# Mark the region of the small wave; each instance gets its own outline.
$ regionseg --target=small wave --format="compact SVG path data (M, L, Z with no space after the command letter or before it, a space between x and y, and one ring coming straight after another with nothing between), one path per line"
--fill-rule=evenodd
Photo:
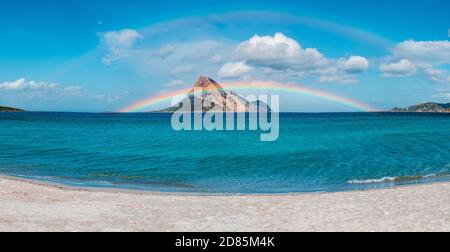
M396 180L396 177L382 177L384 178L376 179L358 180L351 180L347 181L347 183L352 184L369 184L376 183L391 182Z
M374 184L378 183L395 182L404 182L418 180L429 179L434 178L438 178L450 176L450 174L429 174L427 175L407 176L389 177L385 177L377 179L373 179L359 180L358 179L352 180L347 181L348 184Z

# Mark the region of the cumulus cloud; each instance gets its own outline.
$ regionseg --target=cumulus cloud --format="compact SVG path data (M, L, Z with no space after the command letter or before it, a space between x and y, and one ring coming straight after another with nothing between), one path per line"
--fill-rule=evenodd
M366 71L369 67L369 63L367 59L361 56L352 56L348 58L334 59L326 58L317 48L302 48L299 42L280 33L277 33L273 36L260 36L256 35L238 45L235 51L236 58L250 66L250 67L271 69L278 72L277 76L281 71L290 76L317 76L321 82L337 82L346 84L358 82L357 75ZM231 64L226 66L231 69Z
M103 33L103 38L104 40L109 46L114 47L129 48L133 46L138 39L143 37L135 30L129 29L122 29L124 30L116 31L111 31Z
M364 72L368 69L369 65L369 63L367 59L363 57L359 56L352 56L347 59L340 59L338 62L339 67L344 71L348 73L355 74Z
M398 44L393 48L391 56L387 57L388 62L382 63L379 68L382 72L382 76L387 77L404 77L411 76L419 72L424 74L432 82L446 82L450 83L450 74L441 68L450 65L450 41L446 40L440 41L420 41L408 40ZM388 63L394 61L397 60L397 63Z
M265 36L255 35L246 40L236 44L231 44L227 41L207 40L171 43L155 49L144 45L149 42L136 31L126 30L109 32L102 34L102 40L109 53L103 58L103 62L108 65L116 61L131 65L139 71L148 74L167 74L173 77L180 75L205 74L217 73L222 78L231 78L248 77L251 71L253 77L281 79L287 79L307 77L315 77L323 82L353 83L358 82L358 75L366 71L369 66L368 60L361 56L353 56L338 59L328 58L316 48L305 48L297 41L280 33ZM138 48L135 43L143 37Z
M129 54L129 49L135 45L136 41L143 37L137 31L130 29L125 29L118 31L111 31L100 34L102 39L110 51L110 53L103 58L104 64L108 65L115 61L128 56Z
M407 77L412 76L416 74L417 70L416 66L410 61L406 59L403 59L398 62L388 63L384 63L380 65L380 69L383 77Z
M17 79L19 80L8 82L4 82L0 84L0 89L13 91L16 90L38 90L49 89L53 89L59 86L59 84L53 83L39 82L33 81L29 81L24 78Z
M275 69L284 69L288 68L293 69L298 69L302 70L310 68L322 66L328 63L327 59L315 48L309 48L303 49L298 42L293 39L287 37L281 33L277 33L273 36L260 36L256 35L248 40L241 43L238 47L236 51L238 58L241 58L245 60L251 65L269 67Z
M162 59L164 59L169 56L175 52L175 47L172 45L166 45L153 52L153 56L158 57Z
M244 75L249 73L253 68L252 67L247 65L245 62L241 61L242 62L232 62L224 64L219 70L218 73L219 77L224 78L233 78L240 77Z
M28 80L24 78L21 78L14 81L7 81L0 84L0 93L6 97L13 99L25 99L30 100L38 98L41 99L53 99L61 97L74 96L81 94L83 91L83 87L79 86L64 86L57 83L48 82L42 81L38 81Z
M394 56L401 58L410 60L417 64L450 64L450 41L421 41L407 40L397 45L393 50Z

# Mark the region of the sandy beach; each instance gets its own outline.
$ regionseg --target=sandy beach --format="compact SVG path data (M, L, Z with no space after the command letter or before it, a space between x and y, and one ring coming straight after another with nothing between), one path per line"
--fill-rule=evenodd
M0 177L0 231L450 231L450 186L448 182L407 186L379 190L325 193L276 195L191 195L129 191L71 188L37 182L6 177Z

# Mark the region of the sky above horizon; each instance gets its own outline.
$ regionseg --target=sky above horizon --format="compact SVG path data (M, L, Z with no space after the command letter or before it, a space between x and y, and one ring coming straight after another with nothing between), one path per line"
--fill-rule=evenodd
M316 0L292 1L189 1L97 0L59 1L5 0L0 5L0 105L12 106L34 111L69 111L92 112L115 111L146 98L191 86L200 75L206 75L222 83L239 83L259 81L282 83L320 90L358 101L383 110L431 101L450 103L450 0L414 1L370 1L345 0L337 1ZM302 112L355 111L355 109L332 101L281 91L246 91L242 94L280 94L281 110ZM142 109L149 110L164 108L169 104L160 103Z

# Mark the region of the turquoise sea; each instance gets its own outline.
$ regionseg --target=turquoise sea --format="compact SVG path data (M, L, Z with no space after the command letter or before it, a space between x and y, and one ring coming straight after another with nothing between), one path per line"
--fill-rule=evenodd
M125 188L163 191L217 193L278 193L346 190L376 188L404 184L430 182L450 179L450 114L354 113L305 114L301 113L284 113L280 115L280 136L277 142L259 142L260 132L250 131L174 131L171 127L169 114L96 114L74 113L0 113L0 174L41 180L76 186Z

